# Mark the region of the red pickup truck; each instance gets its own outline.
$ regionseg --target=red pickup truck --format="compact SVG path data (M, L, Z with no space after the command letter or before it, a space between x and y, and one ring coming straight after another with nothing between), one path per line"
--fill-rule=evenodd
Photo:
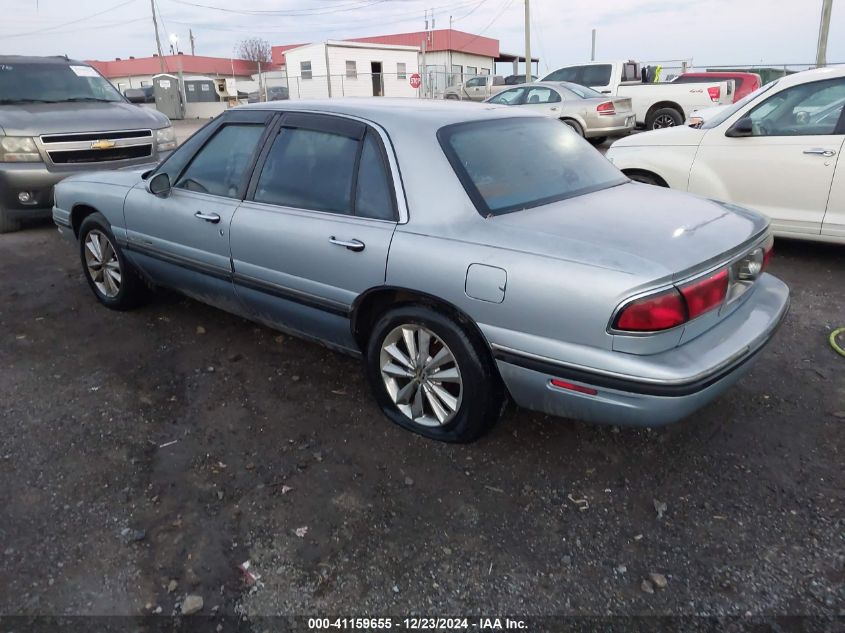
M734 87L733 102L738 101L758 88L762 85L760 76L756 73L724 71L725 72L689 72L678 76L672 83L694 83L704 81L715 81L734 80L735 85Z

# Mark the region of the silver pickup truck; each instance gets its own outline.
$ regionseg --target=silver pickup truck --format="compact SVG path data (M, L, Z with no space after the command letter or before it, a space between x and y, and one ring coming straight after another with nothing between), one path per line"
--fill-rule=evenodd
M169 118L155 110L130 103L96 69L85 63L61 57L0 56L0 234L18 230L22 219L50 217L53 201L53 186L64 177L81 171L109 169L157 162L169 154L177 143Z
M506 82L504 77L497 75L480 75L469 79L464 82L451 86L444 91L443 99L460 100L483 101L496 94L510 87Z

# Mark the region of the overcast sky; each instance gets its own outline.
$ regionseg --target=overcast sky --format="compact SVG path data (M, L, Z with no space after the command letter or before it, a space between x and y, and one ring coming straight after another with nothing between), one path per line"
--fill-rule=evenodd
M541 71L590 59L590 29L598 29L597 59L634 58L644 62L691 58L695 65L800 63L814 61L822 0L559 0L532 0L532 54L541 56ZM274 45L423 30L425 9L433 7L437 28L447 28L452 15L454 28L499 39L504 52L523 52L524 0L236 0L156 0L163 47L169 34L177 34L183 51L189 51L188 28L193 28L197 54L230 57L237 41L251 35L263 37ZM0 53L39 55L62 54L85 59L106 59L148 56L156 50L149 0L0 0ZM845 0L834 0L827 61L845 63Z

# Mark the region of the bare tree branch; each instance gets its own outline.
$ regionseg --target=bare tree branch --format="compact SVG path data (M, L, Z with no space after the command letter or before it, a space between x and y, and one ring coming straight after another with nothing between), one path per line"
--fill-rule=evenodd
M239 58L258 62L267 63L271 62L271 45L264 39L256 37L242 39L238 44L236 50Z

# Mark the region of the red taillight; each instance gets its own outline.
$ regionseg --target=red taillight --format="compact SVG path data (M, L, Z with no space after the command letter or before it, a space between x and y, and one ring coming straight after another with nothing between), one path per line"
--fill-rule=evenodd
M669 329L687 321L687 312L683 297L675 288L655 295L633 301L623 308L617 317L614 327L619 330L636 331L657 331Z
M615 115L616 113L614 103L609 101L604 103L599 104L596 108L597 113L601 115Z
M718 102L720 98L721 90L719 86L715 86L713 87L708 87L708 93L710 97L712 102Z
M773 240L769 240L764 247L764 253L761 270L761 273L765 271L769 264L773 255Z
M592 388L579 385L558 379L552 379L550 382L552 386L590 395L597 395L597 390Z
M692 282L680 287L681 293L686 301L689 319L693 319L721 305L727 294L729 279L728 270L724 269L706 278Z

